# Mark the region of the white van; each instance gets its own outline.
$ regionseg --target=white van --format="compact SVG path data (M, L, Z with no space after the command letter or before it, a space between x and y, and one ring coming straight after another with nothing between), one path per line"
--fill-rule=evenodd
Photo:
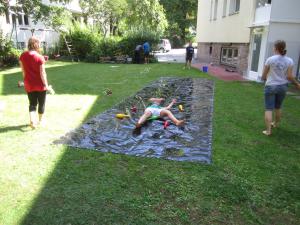
M158 50L161 52L169 52L171 49L171 45L169 40L167 39L161 39L158 45Z

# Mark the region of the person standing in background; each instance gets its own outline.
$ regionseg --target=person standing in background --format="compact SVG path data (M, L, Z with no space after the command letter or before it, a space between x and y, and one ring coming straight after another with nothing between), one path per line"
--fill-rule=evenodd
M20 63L22 70L25 90L27 93L29 101L29 109L30 125L33 130L36 126L42 122L43 116L45 109L46 91L51 89L48 85L47 76L45 69L45 60L43 56L39 54L40 44L39 40L35 37L31 37L28 41L28 51L23 52L20 57ZM36 111L38 105L38 116Z
M150 45L147 41L143 44L144 56L145 64L148 64L149 62L150 47Z
M281 111L281 107L287 91L289 81L293 83L300 90L300 85L294 77L292 73L294 64L292 59L286 56L286 45L285 41L279 40L274 43L274 50L273 48L275 54L267 59L265 65L262 76L262 80L266 81L265 86L264 92L265 100L265 121L266 129L262 133L268 136L272 134L272 126L273 128L277 127L281 119L282 112ZM275 111L275 121L273 121L273 111Z
M188 68L189 70L191 67L191 63L193 58L194 52L194 46L193 48L192 43L190 40L188 47L186 49L186 63L184 69Z
M140 64L141 60L141 52L143 48L143 46L139 44L138 44L135 49L135 62L138 64Z

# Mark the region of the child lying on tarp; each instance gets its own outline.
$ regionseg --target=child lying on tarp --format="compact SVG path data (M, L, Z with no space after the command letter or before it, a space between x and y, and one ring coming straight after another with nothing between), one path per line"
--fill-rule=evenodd
M172 120L172 121L175 125L180 126L184 124L184 120L178 120L169 109L176 103L176 99L173 99L171 103L166 107L163 107L159 105L166 99L162 98L150 98L149 100L152 104L145 109L144 113L137 122L135 130L141 128L144 123L145 123L147 119L152 118L158 118L167 117Z

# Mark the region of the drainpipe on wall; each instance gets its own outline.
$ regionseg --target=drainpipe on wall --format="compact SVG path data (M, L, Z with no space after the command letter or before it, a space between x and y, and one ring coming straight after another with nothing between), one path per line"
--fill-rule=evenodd
M296 78L299 82L300 80L300 53L299 51L299 56L298 65L296 73Z

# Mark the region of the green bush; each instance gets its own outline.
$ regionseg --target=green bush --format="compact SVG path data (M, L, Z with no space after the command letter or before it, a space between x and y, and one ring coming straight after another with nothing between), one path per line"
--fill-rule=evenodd
M18 64L20 55L21 55L22 51L17 49L13 47L13 45L12 41L9 40L4 37L3 36L1 32L0 34L0 65L3 66L14 66Z
M22 52L22 51L15 48L10 48L10 49L7 54L3 58L3 64L7 66L13 66L18 65L19 61L19 58Z
M123 53L120 48L119 43L119 39L112 37L108 38L106 38L101 40L101 42L98 47L101 49L102 55L100 56L108 56L112 57L118 55L122 55Z
M75 25L71 30L69 34L66 35L66 39L72 42L72 44L76 51L80 60L91 62L98 62L100 57L112 57L123 55L127 55L133 58L135 46L139 44L143 44L147 40L150 44L152 48L158 44L159 40L159 36L155 32L151 31L143 30L139 29L128 31L123 38L117 37L109 37L107 38L102 36L97 32L88 27L82 27L82 25ZM61 38L60 44L61 48L60 52L64 55L68 54L66 46L63 40Z
M71 41L72 45L75 49L80 59L83 60L85 59L87 55L91 55L91 54L94 50L102 38L100 34L99 33L94 31L90 28L85 26L75 24L73 28L71 29L70 33L66 35L66 37L67 41Z
M176 35L170 37L170 41L172 46L172 48L182 48L184 46L185 42L180 36Z
M133 30L129 31L120 43L120 46L124 54L128 55L132 57L134 56L134 50L137 45L140 44L142 45L144 42L148 41L152 50L159 42L159 36L154 32L149 30L145 30L137 29L135 30Z

